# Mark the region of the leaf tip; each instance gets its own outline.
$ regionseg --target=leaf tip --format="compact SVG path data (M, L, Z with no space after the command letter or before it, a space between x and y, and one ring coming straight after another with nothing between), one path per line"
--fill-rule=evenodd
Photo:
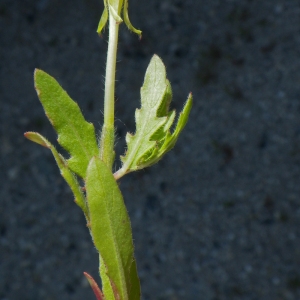
M193 95L191 91L188 96L187 102L189 103L190 109L193 103Z
M159 56L157 54L153 54L152 59L159 59Z
M36 78L39 74L43 72L43 71L37 68L35 68L34 71L34 79L36 79Z
M51 144L43 137L39 134L35 132L25 132L24 135L24 137L31 141L41 145L42 146L49 149L51 148Z
M43 71L39 69L35 68L34 71L34 86L37 93L38 97L40 97L40 89L38 88L38 84L37 82L39 74L41 74Z
M92 288L97 300L104 300L104 296L101 290L96 282L91 275L90 276L87 272L83 272L83 273L87 279L89 283Z

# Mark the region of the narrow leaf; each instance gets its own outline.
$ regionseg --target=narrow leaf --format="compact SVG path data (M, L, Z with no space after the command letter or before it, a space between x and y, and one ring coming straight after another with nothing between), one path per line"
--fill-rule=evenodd
M141 39L142 35L142 31L139 30L134 27L133 26L130 21L128 14L128 0L125 0L124 5L123 12L123 16L126 26L127 24L128 29L137 34L138 34L140 39Z
M108 20L108 9L107 5L106 0L104 0L104 9L102 14L98 25L97 32L100 36L102 32L102 31L106 24Z
M24 135L28 140L32 140L31 141L43 146L44 147L51 149L52 146L50 142L45 138L41 135L35 132L28 132L24 133Z
M100 268L99 268L101 280L102 286L102 290L105 296L105 300L115 300L114 292L109 278L107 274L107 270L104 262L100 254L99 253Z
M63 177L66 181L70 187L73 193L75 198L75 202L83 211L87 220L89 219L89 216L85 198L83 194L80 186L78 182L78 181L74 175L69 169L65 160L57 151L53 145L44 137L38 133L34 132L26 132L24 135L26 138L47 148L50 149L60 170L60 172Z
M89 164L87 171L86 184L87 199L90 216L90 228L94 243L102 258L102 271L104 267L116 299L125 300L140 300L140 292L132 291L131 287L137 289L139 283L136 271L132 265L134 262L133 245L130 221L120 190L111 172L102 160L97 157L93 157Z
M104 297L101 290L96 282L93 278L92 276L85 272L84 273L84 274L92 288L97 300L104 300Z
M43 106L46 114L58 134L58 142L69 152L71 156L68 160L68 167L74 172L83 178L85 178L86 170L88 164L93 155L96 155L98 151L94 128L93 124L87 122L84 118L76 102L74 102L62 88L55 79L43 71L36 69L34 75L36 91Z
M182 111L179 116L177 124L175 129L173 133L167 138L166 139L163 145L160 150L160 155L162 155L173 148L180 134L184 128L188 120L189 116L192 106L192 94L190 93Z
M130 300L133 299L140 300L141 294L141 289L137 271L137 267L135 257L131 265L129 277L130 281L129 291L129 295L128 299Z

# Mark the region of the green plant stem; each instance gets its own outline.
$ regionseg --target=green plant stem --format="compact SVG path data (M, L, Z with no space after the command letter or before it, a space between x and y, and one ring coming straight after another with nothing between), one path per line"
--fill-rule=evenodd
M122 168L124 167L121 168L113 174L116 181L117 180L118 180L126 174L126 168Z
M104 123L102 129L101 135L100 156L101 160L103 160L107 166L111 169L113 164L114 158L114 106L115 84L116 61L117 49L118 37L119 25L113 17L111 13L109 13L109 36L107 57L106 68L105 85L104 106Z

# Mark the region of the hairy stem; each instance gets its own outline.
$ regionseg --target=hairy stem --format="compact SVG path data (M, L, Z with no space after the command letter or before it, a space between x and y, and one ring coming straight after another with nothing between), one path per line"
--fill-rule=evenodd
M109 37L106 68L105 84L104 107L104 123L102 128L101 137L100 157L106 164L111 169L113 164L114 158L114 105L115 83L116 61L117 49L118 37L119 25L114 18L110 12L109 15Z

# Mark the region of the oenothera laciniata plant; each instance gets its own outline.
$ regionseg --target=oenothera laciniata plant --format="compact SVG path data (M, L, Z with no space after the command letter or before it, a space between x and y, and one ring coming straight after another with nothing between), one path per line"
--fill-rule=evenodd
M192 98L190 94L173 130L171 128L175 119L175 110L169 111L172 94L170 82L166 78L166 72L164 64L157 55L153 56L147 69L141 91L141 107L135 112L136 130L134 135L127 133L126 137L127 149L125 153L121 158L122 166L117 172L113 173L112 169L114 161L114 98L116 59L119 24L123 21L121 15L130 30L141 36L141 32L132 26L128 17L128 0L104 0L104 10L98 26L99 35L108 21L109 23L109 37L106 69L104 103L104 122L101 133L101 139L97 141L94 126L85 120L76 102L71 99L54 78L43 71L36 69L34 73L35 88L47 116L58 135L58 142L70 155L69 159L64 158L46 138L35 132L25 132L26 138L51 150L62 175L70 187L74 195L76 204L82 209L95 246L99 254L100 265L99 269L102 282L102 292L90 274L85 274L93 289L97 299L116 300L137 300L141 299L140 286L135 259L130 220L117 181L126 174L152 165L160 160L175 144L187 121L192 104Z

